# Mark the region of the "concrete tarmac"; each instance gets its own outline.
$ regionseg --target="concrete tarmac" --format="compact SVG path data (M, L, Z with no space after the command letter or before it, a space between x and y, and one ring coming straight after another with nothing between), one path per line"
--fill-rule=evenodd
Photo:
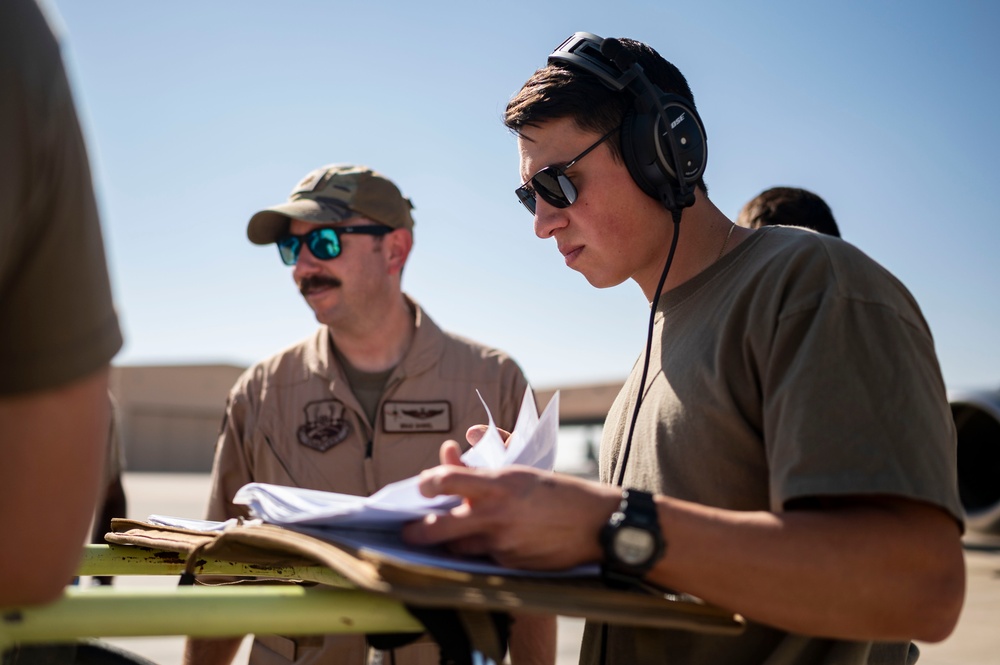
M966 554L968 591L964 608L958 627L948 639L938 644L919 644L921 655L918 665L997 665L1000 661L1000 537L988 537L972 534L967 538ZM151 514L199 518L203 516L209 490L209 476L202 474L166 474L126 473L124 483L128 501L128 518L145 519ZM139 654L161 665L181 665L184 637L144 637L140 638L111 638L107 641ZM557 665L574 665L578 660L583 621L562 616L559 621L559 635ZM116 579L116 586L134 588L152 588L176 585L176 578L129 576ZM234 665L246 665L250 639L245 639Z

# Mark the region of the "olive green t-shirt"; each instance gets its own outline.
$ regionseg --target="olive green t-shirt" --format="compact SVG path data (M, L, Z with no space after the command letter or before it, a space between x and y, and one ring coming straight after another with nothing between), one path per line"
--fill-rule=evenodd
M801 498L880 494L907 497L940 506L961 522L964 515L958 498L954 426L930 331L915 301L899 281L853 246L839 239L792 228L764 227L704 272L662 296L658 307L649 375L622 484L722 509L781 512L790 501ZM670 662L688 665L905 663L910 646L812 639L753 624L740 637L721 637L687 632L610 628L608 663ZM642 369L640 359L608 415L601 448L601 479L616 481ZM588 625L581 663L597 662L600 630Z
M334 355L350 386L353 393L367 418L369 423L376 423L378 407L387 382L394 370L395 366L379 372L368 372L360 370L353 366L340 351L334 342L332 348Z
M0 193L0 396L54 387L82 377L108 363L121 346L122 339L112 299L102 237L86 151L56 40L34 0L10 0L0 3Z

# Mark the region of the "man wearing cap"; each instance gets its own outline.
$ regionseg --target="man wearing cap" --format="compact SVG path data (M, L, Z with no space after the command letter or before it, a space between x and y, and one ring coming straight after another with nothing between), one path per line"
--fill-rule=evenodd
M499 427L512 430L528 382L514 360L501 351L441 330L401 288L401 274L413 244L411 203L388 178L364 166L328 165L308 173L293 190L288 201L252 215L248 228L249 240L260 245L275 243L298 288L322 325L313 335L246 370L231 391L215 457L208 519L219 520L245 516L244 508L231 503L236 490L250 482L264 482L365 496L437 464L440 443L447 439L465 440L467 428L482 422L485 414L477 390L489 406ZM438 664L438 649L429 641L385 652L370 650L361 636L323 636L293 637L257 635L251 652L250 663L355 663ZM546 617L517 620L511 636L511 654L516 662L555 662L555 619ZM186 663L229 663L238 648L239 639L199 640L188 640Z

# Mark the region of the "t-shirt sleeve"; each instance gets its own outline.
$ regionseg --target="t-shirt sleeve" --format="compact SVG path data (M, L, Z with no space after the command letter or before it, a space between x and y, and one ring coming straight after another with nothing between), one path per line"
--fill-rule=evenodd
M940 505L962 522L963 514L957 493L956 434L930 331L911 296L900 283L877 267L839 266L835 260L833 286L818 295L810 295L811 305L790 307L780 316L766 373L764 410L765 440L769 459L772 509L781 511L792 499L852 495L896 495ZM867 273L868 279L852 280L849 271Z
M2 63L4 99L0 104L0 137L5 148L0 155L0 167L5 183L0 189L0 238L5 246L0 253L0 368L0 394L18 393L57 386L84 376L108 363L123 343L113 303L101 231L86 150L56 41L39 15L22 17L17 33L0 52L0 59L15 58L15 63Z

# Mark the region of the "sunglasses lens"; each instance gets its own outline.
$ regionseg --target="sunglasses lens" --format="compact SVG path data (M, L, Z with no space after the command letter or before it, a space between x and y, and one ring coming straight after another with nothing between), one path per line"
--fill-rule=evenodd
M297 261L301 247L301 243L298 237L286 235L276 242L281 260L285 265L290 266L294 265Z
M527 188L527 186L521 186L515 190L519 200L532 215L535 215L536 202L535 195L533 191Z
M577 191L571 180L557 168L551 166L542 169L530 179L531 190L526 184L515 190L519 199L531 214L535 214L536 204L536 195L541 197L548 204L560 209L565 208L574 203L577 197Z
M307 236L307 240L309 248L312 253L317 259L324 260L329 260L335 258L340 254L341 248L338 235L333 228L321 228L311 231Z
M565 208L572 204L577 199L577 192L575 187L568 177L558 169L553 167L546 167L533 176L531 181L537 195L542 197L548 204L558 208Z

